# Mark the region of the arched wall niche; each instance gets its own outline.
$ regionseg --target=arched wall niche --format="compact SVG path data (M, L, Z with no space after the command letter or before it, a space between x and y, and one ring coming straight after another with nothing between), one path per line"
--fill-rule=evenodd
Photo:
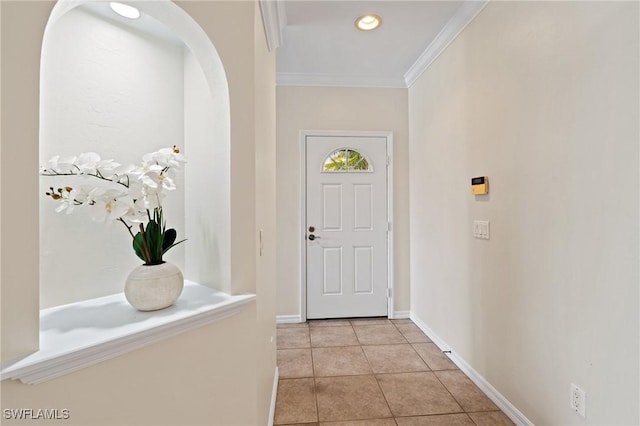
M41 58L40 133L40 165L54 154L69 155L93 151L120 162L138 162L142 153L173 145L181 146L188 162L178 180L178 189L167 196L165 207L169 227L176 227L180 236L189 240L170 252L169 259L182 267L186 279L230 293L230 111L228 83L222 62L210 39L198 24L182 9L168 0L137 2L127 2L168 29L181 44L150 40L158 54L149 60L149 76L160 73L155 57L181 56L182 64L169 66L173 71L162 70L165 82L157 81L155 91L152 80L137 83L126 80L136 72L113 73L116 82L106 84L95 75L72 90L52 94L53 75L65 74L64 54L60 49L62 27L86 5L94 6L105 3L91 0L59 0L52 11L44 33ZM55 213L52 204L40 193L40 286L41 308L59 305L120 292L127 274L138 262L130 247L130 238L122 225L116 223L104 224L91 222L89 211L67 215ZM59 178L40 177L41 190L58 184ZM76 122L98 115L109 119L80 123ZM137 90L143 85L148 89L128 98L128 92ZM92 86L104 92L77 93ZM79 66L84 67L97 58L86 58ZM133 34L145 44L151 37ZM143 69L147 58L144 53L139 59ZM115 25L113 31L127 31L126 27ZM120 56L127 57L123 49L113 48ZM117 120L119 115L128 117L130 121ZM64 104L67 96L72 96L72 103ZM132 65L123 63L122 71ZM132 109L118 112L120 107ZM108 53L110 46L101 46ZM131 104L143 102L139 107Z

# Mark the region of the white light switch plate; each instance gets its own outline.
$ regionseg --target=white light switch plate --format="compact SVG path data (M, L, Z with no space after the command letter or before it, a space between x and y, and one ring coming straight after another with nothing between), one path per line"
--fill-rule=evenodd
M480 239L490 239L490 221L482 221L474 220L473 225L473 237Z

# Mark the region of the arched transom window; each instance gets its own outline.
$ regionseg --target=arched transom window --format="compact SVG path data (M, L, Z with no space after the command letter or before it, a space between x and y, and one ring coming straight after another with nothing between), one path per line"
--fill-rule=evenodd
M353 149L347 148L341 148L330 153L325 159L322 168L323 172L372 172L373 170L371 163L365 156L365 155Z

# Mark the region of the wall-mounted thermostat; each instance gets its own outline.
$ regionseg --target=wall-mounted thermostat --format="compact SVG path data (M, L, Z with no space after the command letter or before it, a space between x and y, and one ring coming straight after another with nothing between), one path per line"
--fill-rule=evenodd
M488 192L488 177L484 176L485 177L476 177L471 180L472 191L471 191L473 195L480 195L487 194Z

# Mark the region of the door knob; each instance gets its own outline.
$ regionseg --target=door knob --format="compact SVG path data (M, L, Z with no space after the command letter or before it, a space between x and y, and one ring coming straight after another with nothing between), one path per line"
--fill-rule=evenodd
M310 231L308 232L313 232L315 231L315 227L314 226L310 226L308 230Z
M316 239L314 238L316 238L314 234L310 234L308 237L308 239L312 241Z

